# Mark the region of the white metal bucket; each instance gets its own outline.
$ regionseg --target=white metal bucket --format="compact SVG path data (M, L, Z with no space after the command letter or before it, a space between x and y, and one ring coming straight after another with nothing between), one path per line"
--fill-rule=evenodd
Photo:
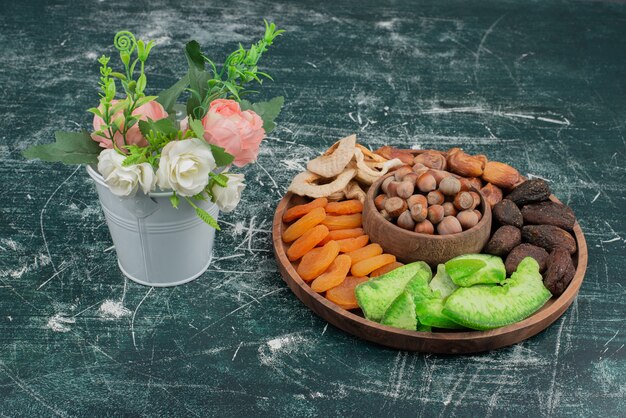
M151 193L147 196L140 191L132 198L118 197L110 191L103 178L92 166L87 166L87 171L96 184L96 188L118 258L118 265L125 276L138 283L150 286L163 287L179 285L193 280L206 271L211 261L215 230L197 217L194 209L182 198L178 209L173 208L169 200L171 193ZM217 206L209 201L199 201L195 203L217 219L219 214Z

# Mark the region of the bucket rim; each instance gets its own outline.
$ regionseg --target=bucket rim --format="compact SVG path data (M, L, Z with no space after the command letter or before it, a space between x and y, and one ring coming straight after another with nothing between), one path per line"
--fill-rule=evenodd
M104 180L101 174L95 169L93 165L86 165L86 170L90 177L99 184L108 189L109 187ZM169 197L173 196L173 192L149 192L148 195L150 197Z

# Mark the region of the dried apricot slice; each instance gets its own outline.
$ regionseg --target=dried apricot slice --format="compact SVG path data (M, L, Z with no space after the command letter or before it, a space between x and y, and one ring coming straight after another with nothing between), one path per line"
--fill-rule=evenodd
M365 234L363 228L354 228L352 229L342 229L330 231L326 238L319 243L320 246L325 244L331 240L341 240L349 238L354 238Z
M352 261L352 265L361 261L365 259L373 257L379 255L383 253L383 249L378 243L373 243L366 246L346 254L350 257Z
M387 273L395 269L404 265L403 263L397 261L383 266L371 272L369 275L370 278L377 277Z
M288 243L296 240L306 232L325 220L326 216L324 208L315 208L287 228L283 233L283 241Z
M368 244L369 240L369 235L363 235L358 237L352 238L348 238L336 241L340 244L340 252L345 253L353 251L363 247Z
M325 220L322 223L327 226L330 230L349 229L361 227L362 223L362 215L359 213L355 214L347 215L329 216L326 216Z
M360 277L348 276L341 284L331 289L326 292L326 298L337 305L347 310L359 308L355 294L355 289L358 284L365 282L370 279L367 277Z
M325 208L327 213L335 215L346 215L358 213L361 213L363 209L363 205L360 201L355 199L356 200L349 200L337 202L329 202Z
M313 249L303 256L297 269L297 272L304 281L310 281L314 279L324 272L333 262L339 253L339 244L335 241L329 241L327 244L320 248Z
M311 289L316 292L322 293L341 284L345 279L350 269L351 260L347 255L344 254L338 255L328 269L311 283Z
M313 209L326 206L328 202L327 198L322 197L314 200L306 204L298 205L292 207L286 210L283 215L283 222L288 223L300 218L308 213Z
M294 261L300 258L315 247L316 245L328 235L329 231L327 227L323 225L317 225L306 232L293 243L287 251L287 255L290 261Z
M382 254L374 257L368 258L352 265L351 272L353 276L365 276L369 274L373 271L387 264L392 263L396 261L396 256L389 254Z

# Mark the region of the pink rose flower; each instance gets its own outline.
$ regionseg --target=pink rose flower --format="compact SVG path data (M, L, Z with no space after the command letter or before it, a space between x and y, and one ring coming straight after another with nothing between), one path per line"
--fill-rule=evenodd
M162 119L169 116L162 105L155 101L151 101L134 110L131 114L140 116L140 120L146 120L149 118L154 121ZM126 144L131 145L146 146L147 142L141 133L137 122L128 131L126 135ZM94 141L98 142L101 147L109 149L114 147L111 140L107 138L93 134L91 136ZM104 123L103 119L98 116L94 115L93 125L94 132L100 130ZM122 133L118 131L114 135L115 144L121 149L123 149L124 141ZM120 110L113 116L113 120L123 114ZM112 105L120 101L118 100L113 100ZM102 111L102 107L98 108Z
M266 134L263 128L263 121L260 116L251 110L242 111L238 102L226 99L217 99L211 103L209 110L202 120L203 127L205 131L204 138L207 142L224 148L229 153L235 157L233 164L238 167L242 167L249 163L256 161L261 143ZM183 131L187 129L188 122L186 118L180 123Z

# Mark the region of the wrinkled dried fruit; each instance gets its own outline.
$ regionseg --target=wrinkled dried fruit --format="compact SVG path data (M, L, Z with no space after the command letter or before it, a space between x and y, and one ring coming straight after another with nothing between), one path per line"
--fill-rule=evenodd
M396 148L389 146L384 146L373 152L389 160L396 158L400 159L404 164L414 165L413 164L414 155L409 152L400 150Z
M355 238L361 236L365 234L364 230L361 228L355 228L351 229L342 229L330 231L326 238L319 243L318 246L324 246L328 241L335 240L341 240L351 238Z
M326 214L324 208L319 207L314 209L292 224L283 232L283 240L287 243L294 241L304 234L306 232L322 222L326 219Z
M302 235L291 245L287 251L287 255L290 261L295 261L303 256L311 250L329 234L329 231L327 227L323 225L317 225Z
M432 151L430 150L418 155L414 159L414 164L422 164L427 167L439 170L445 170L447 165L446 159L442 153L437 151Z
M496 255L500 257L506 257L512 249L521 244L522 237L519 229L510 225L504 225L495 231L495 232L487 244L483 251L486 253Z
M403 266L404 264L400 262L397 261L383 266L371 272L369 276L371 278L377 277L387 273L395 269Z
M568 206L550 201L547 201L539 203L526 205L522 209L521 214L525 223L528 224L542 224L553 225L569 231L573 229L576 219L574 213Z
M493 214L495 219L502 225L511 225L517 228L522 228L524 221L521 212L515 203L508 199L504 199L493 207Z
M507 164L494 161L490 161L485 164L482 179L497 186L504 189L511 189L520 181L520 174L516 169Z
M493 208L496 204L502 200L503 196L502 190L498 187L490 183L489 183L480 189L481 194L483 195L487 203Z
M561 247L557 247L551 252L546 261L547 267L546 271L543 277L544 283L547 289L551 292L553 296L558 296L562 294L572 280L575 274L575 268L570 255L567 250Z
M448 169L452 172L465 177L478 177L483 174L484 162L480 159L467 154L459 148L453 148L448 151L447 158Z
M541 271L545 270L548 254L546 250L540 247L527 243L523 243L514 248L507 257L505 263L507 274L511 275L515 271L522 260L527 257L532 257L539 265Z
M389 254L382 254L369 258L365 259L356 263L352 265L351 270L351 274L354 276L364 276L368 275L373 271L385 265L392 263L396 261L396 256Z
M294 206L286 210L283 216L283 222L288 223L300 218L308 213L312 210L316 208L325 207L328 202L326 198L322 197L314 200L306 204Z
M358 237L341 239L336 241L340 246L340 252L345 253L353 251L363 247L368 244L369 240L369 235L363 235Z
M527 225L522 228L522 237L524 241L543 248L550 251L558 247L563 247L571 254L575 253L577 249L576 242L570 233L558 227L550 225Z
M346 255L338 255L325 272L317 277L311 284L311 289L318 293L322 293L339 285L345 280L351 265L350 257Z
M359 307L356 299L355 290L356 286L369 280L369 277L360 277L348 276L341 284L328 290L325 295L328 300L347 310L356 309Z
M330 202L326 205L325 209L327 214L338 215L346 215L358 213L361 213L363 209L363 205L360 201L355 199L356 200L347 200L339 202Z
M374 257L383 253L383 249L380 245L376 243L372 243L364 247L348 253L346 254L352 259L352 265L368 258Z
M336 241L330 241L322 247L313 249L308 253L303 256L297 268L297 272L304 281L310 281L314 279L324 272L333 262L339 253L340 247Z
M322 223L327 226L329 230L348 229L356 228L361 227L362 223L362 214L358 213L357 214L347 215L332 216L326 215L326 216Z
M549 186L543 179L533 179L531 180L527 180L516 187L507 195L507 199L511 200L520 207L530 203L540 202L548 199L551 193Z

